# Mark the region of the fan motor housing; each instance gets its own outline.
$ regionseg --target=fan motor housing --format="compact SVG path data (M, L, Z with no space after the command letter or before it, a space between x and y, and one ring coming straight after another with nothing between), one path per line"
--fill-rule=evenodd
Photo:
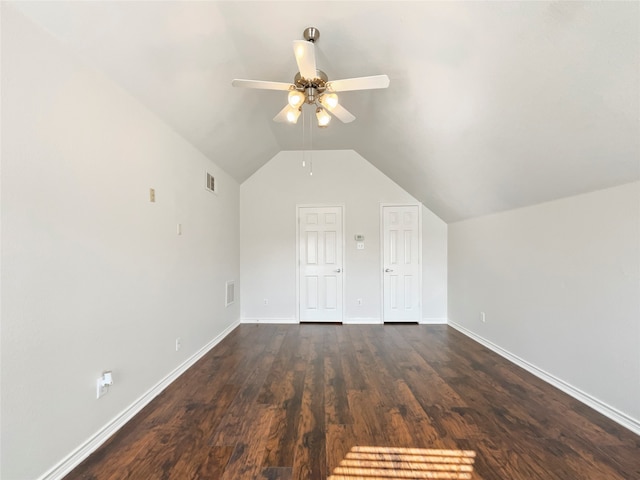
M320 70L316 70L316 78L310 80L302 77L300 73L297 73L294 79L294 83L297 89L304 92L305 96L305 102L309 104L315 103L316 97L325 91L328 78L324 72Z
M326 73L320 70L316 70L316 78L312 79L307 79L302 77L300 73L297 73L294 78L294 83L299 89L303 89L311 87L321 90L323 90L326 88L326 84L328 80Z

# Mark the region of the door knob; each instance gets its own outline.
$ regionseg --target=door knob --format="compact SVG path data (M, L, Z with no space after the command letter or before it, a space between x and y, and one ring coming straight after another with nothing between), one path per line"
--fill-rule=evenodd
M335 270L336 273L340 273L341 271L341 269L339 268Z
M393 270L388 268L386 268L385 271L386 273L393 272Z

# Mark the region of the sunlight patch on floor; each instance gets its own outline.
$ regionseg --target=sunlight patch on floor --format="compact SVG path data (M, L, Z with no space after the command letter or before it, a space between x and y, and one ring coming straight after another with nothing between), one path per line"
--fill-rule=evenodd
M465 480L472 479L473 465L475 460L476 452L468 450L451 450L389 447L356 446L351 449L329 477L328 480L407 480L430 479Z

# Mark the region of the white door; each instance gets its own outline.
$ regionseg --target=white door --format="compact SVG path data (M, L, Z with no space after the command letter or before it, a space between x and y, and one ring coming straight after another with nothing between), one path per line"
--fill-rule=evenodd
M325 322L342 322L343 312L343 232L342 207L298 207L299 232L298 239L299 263L299 307L300 321Z
M382 206L383 230L382 254L383 258L383 321L388 322L409 322L420 321L421 313L421 267L420 263L421 241L419 206L415 205L408 206Z

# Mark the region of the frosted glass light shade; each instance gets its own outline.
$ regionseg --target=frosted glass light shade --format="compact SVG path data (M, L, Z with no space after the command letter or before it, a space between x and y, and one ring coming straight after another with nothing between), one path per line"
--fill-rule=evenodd
M328 126L329 122L331 121L331 117L327 111L322 108L318 108L316 111L316 115L319 127L324 127Z
M297 121L301 113L301 109L299 108L294 108L290 106L286 113L286 117L288 122L295 124Z
M331 111L334 108L338 105L338 98L337 94L333 93L329 93L331 94L326 94L321 97L321 103Z
M291 107L296 109L301 106L304 102L305 98L304 93L296 90L293 90L289 92L288 97L288 102Z

